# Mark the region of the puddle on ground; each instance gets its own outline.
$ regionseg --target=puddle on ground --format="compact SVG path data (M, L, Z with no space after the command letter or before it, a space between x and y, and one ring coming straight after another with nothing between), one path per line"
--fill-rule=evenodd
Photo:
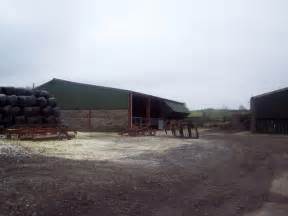
M288 197L288 172L287 172L285 173L284 173L280 176L276 178L272 181L270 192L273 193Z
M254 212L246 214L245 216L287 216L288 214L288 205L273 203L265 203L262 207L262 208Z
M264 203L262 207L258 210L254 212L244 215L247 216L287 216L288 214L288 204L281 204L275 203L269 202L271 203ZM283 196L288 197L288 172L286 172L281 175L277 177L272 181L271 185L270 192L276 194Z

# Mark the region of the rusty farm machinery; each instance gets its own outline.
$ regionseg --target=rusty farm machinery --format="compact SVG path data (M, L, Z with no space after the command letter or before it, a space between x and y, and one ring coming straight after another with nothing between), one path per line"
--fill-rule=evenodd
M188 121L182 120L166 120L163 124L163 126L159 128L155 127L148 123L140 124L133 124L132 127L120 133L121 135L136 136L154 136L158 133L165 132L163 133L167 136L171 136L181 138L199 139L199 134L198 129L195 124L192 123Z

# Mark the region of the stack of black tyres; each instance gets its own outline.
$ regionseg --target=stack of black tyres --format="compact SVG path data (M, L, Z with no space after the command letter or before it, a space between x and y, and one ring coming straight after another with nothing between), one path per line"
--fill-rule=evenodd
M60 112L57 106L56 99L50 96L48 92L44 90L27 89L23 88L5 87L0 87L0 126L3 128L7 128L15 126L28 126L39 125L43 126L47 125L55 125L59 124L59 120Z

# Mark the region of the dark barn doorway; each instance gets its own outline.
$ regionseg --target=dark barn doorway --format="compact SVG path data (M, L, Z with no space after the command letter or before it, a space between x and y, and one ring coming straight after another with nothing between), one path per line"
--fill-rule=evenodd
M174 102L159 98L151 96L134 93L130 95L129 105L130 107L129 111L131 126L130 128L134 126L141 127L148 127L156 129L163 129L165 126L165 120L177 120L185 118L188 114L184 112L177 112L177 106L184 106Z

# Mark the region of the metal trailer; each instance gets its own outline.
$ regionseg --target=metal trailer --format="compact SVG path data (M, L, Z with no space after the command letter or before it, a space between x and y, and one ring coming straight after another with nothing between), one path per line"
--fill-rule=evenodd
M69 129L65 127L20 127L18 128L12 128L6 129L5 134L8 139L13 139L22 140L26 139L30 140L51 139L58 139L60 140L65 139L69 139L67 140L74 138L77 134L78 133L74 130Z
M191 138L197 139L199 138L199 134L198 129L194 124L188 121L182 120L166 120L164 123L163 128L161 123L158 128L151 124L151 119L148 120L150 121L141 120L140 121L138 117L136 122L139 124L133 124L132 127L120 133L121 135L136 136L155 136L157 132L162 131L168 136L172 136L180 138L188 138L193 139ZM163 120L159 120L160 123Z

